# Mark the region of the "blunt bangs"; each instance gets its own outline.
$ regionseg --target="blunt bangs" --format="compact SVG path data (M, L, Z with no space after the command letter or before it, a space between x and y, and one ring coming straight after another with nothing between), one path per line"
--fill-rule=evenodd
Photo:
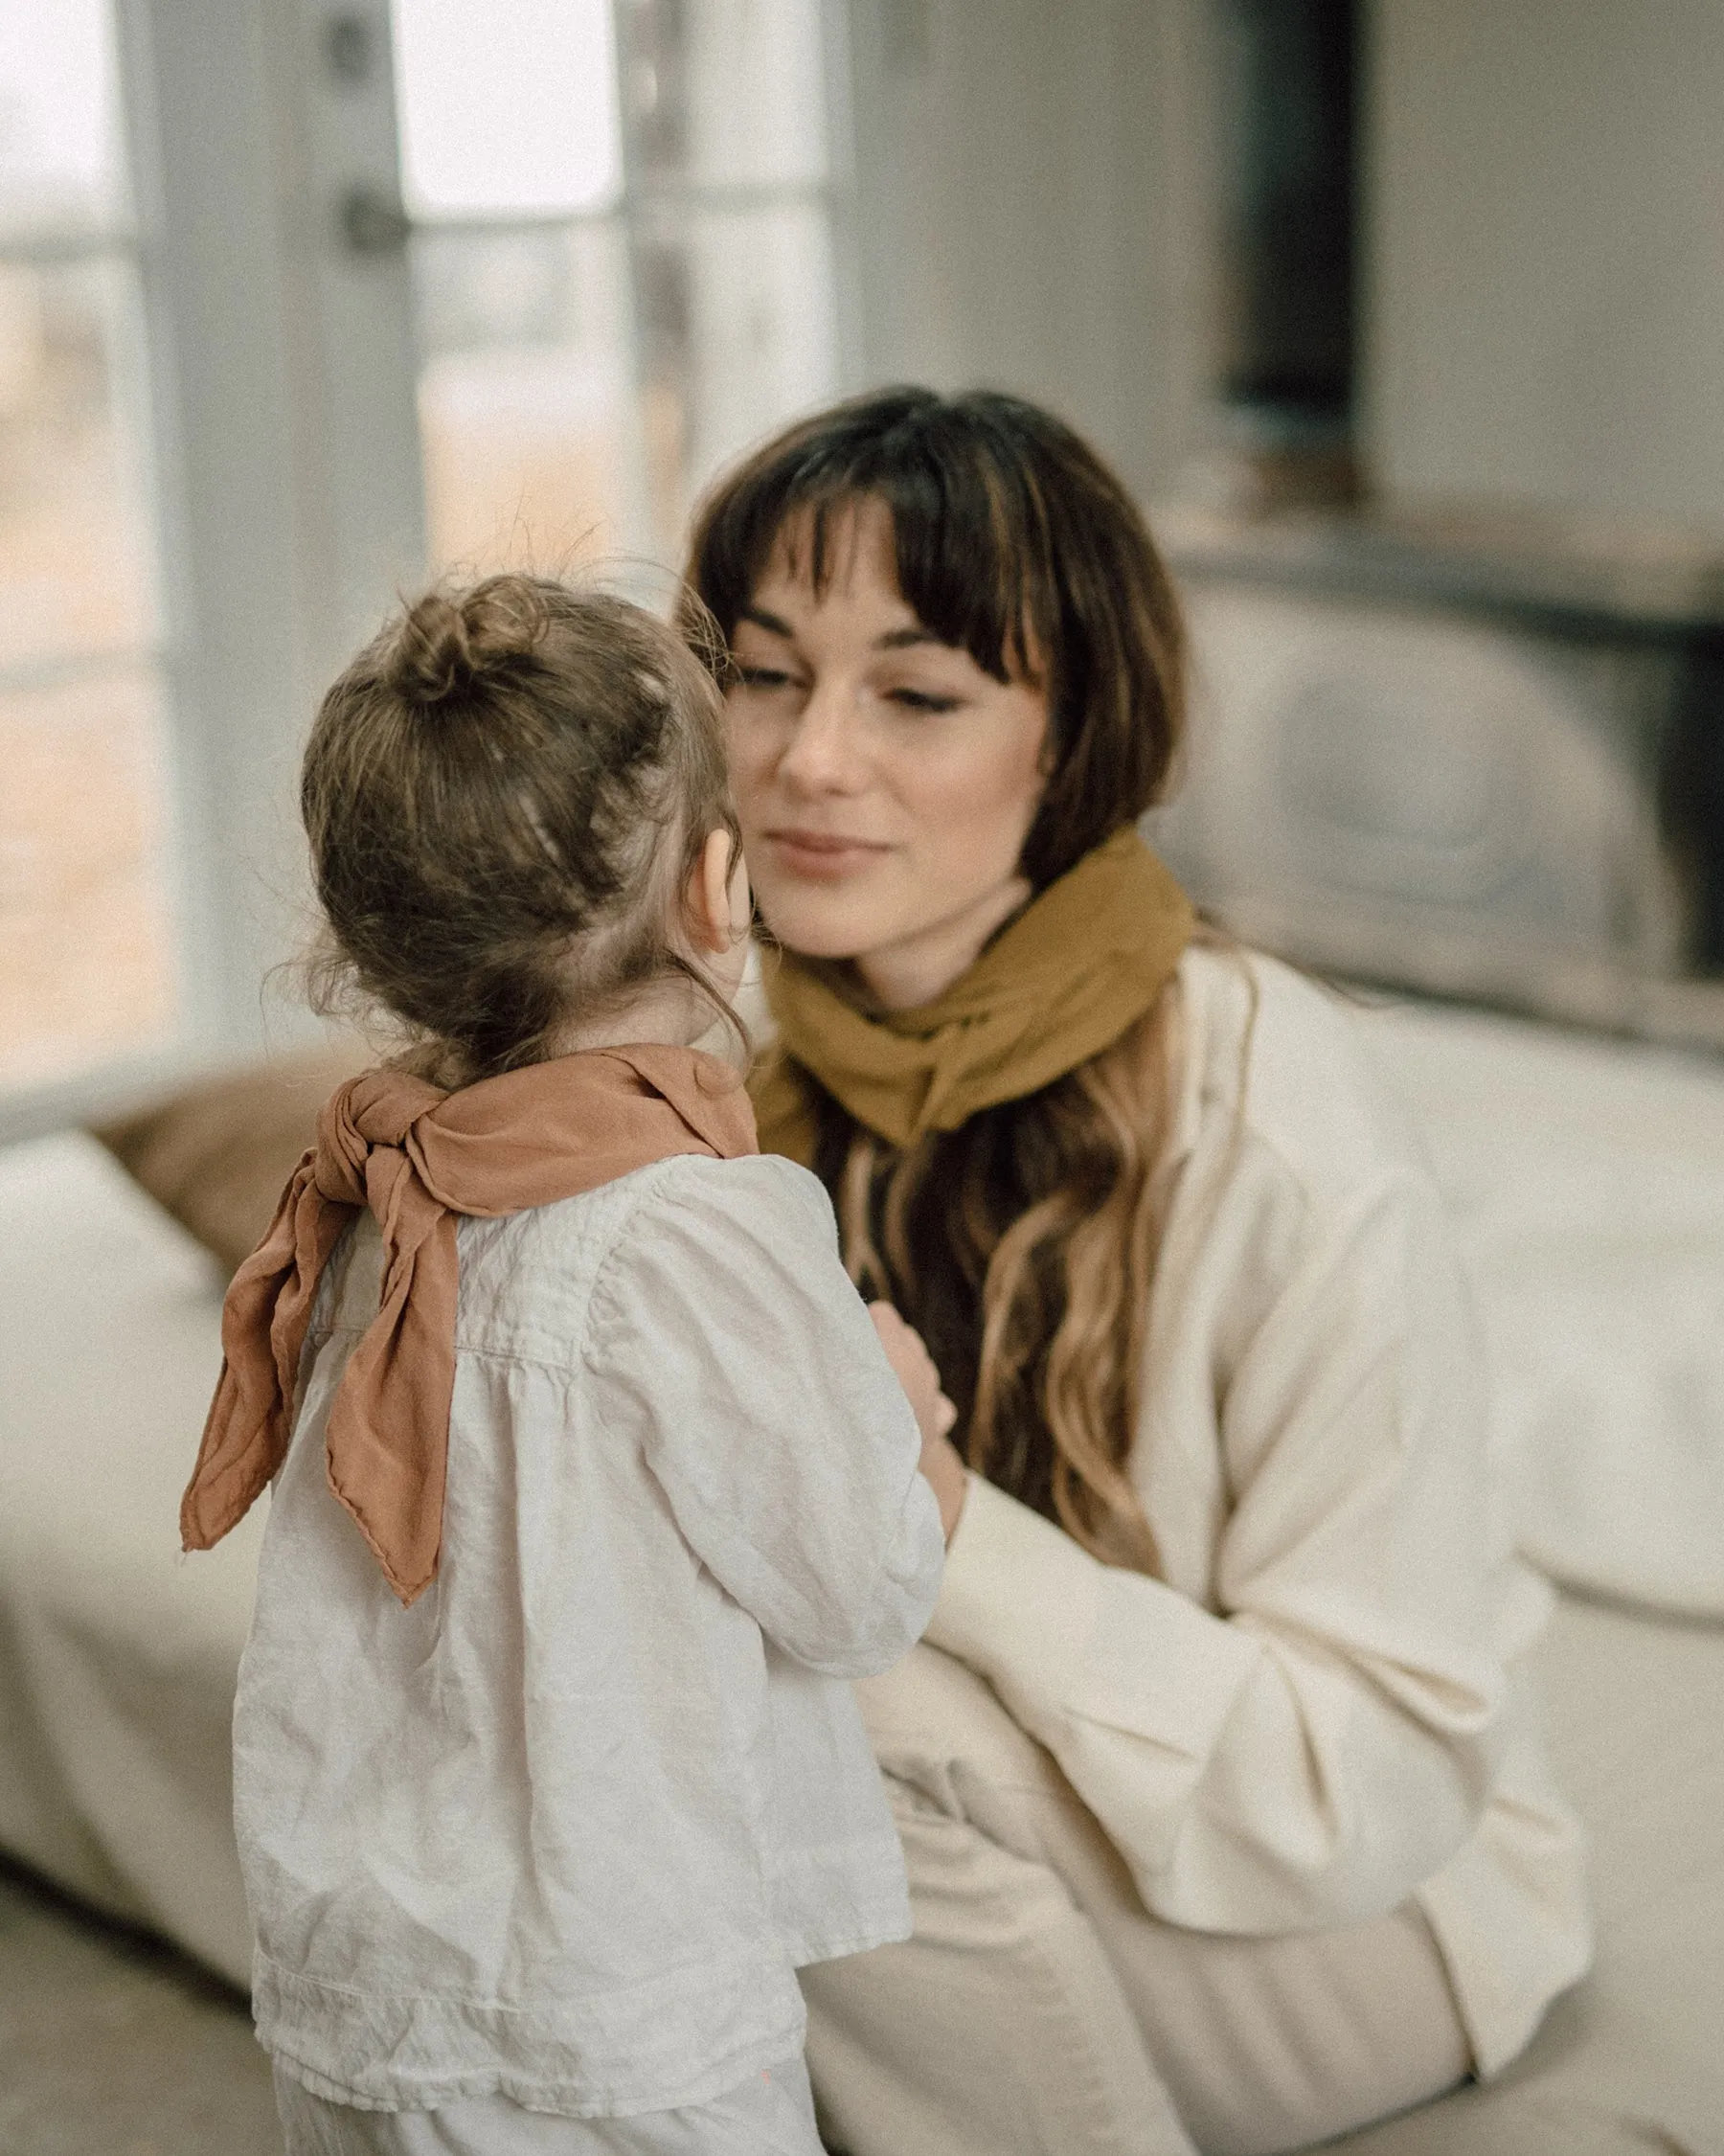
M905 390L861 398L781 437L704 505L697 518L691 579L729 639L781 544L787 548L790 570L823 595L840 565L844 527L864 500L880 501L890 517L899 590L922 624L998 680L1038 677L1032 655L1052 649L1056 619L1046 515L1016 443L973 407L987 401L978 397L954 405L926 391Z

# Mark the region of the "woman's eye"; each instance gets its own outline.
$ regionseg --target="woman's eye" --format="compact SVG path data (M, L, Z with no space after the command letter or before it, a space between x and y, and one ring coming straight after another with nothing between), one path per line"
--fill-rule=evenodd
M757 690L773 690L788 686L791 676L783 669L766 666L739 663L737 668L737 676L742 686Z
M908 688L901 688L890 692L890 700L908 710L921 713L938 714L948 713L958 708L960 698Z

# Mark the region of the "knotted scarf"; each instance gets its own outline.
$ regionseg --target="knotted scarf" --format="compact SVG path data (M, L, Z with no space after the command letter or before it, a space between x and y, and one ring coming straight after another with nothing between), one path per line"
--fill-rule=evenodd
M842 990L832 970L785 952L767 971L767 991L779 1035L750 1078L762 1147L808 1164L815 1145L812 1106L805 1074L810 1075L859 1123L900 1148L931 1131L954 1130L980 1109L1039 1090L1109 1046L1156 1001L1190 940L1195 919L1190 901L1172 876L1129 826L1100 845L1042 892L940 997L919 1009L866 1011Z
M384 1261L379 1309L349 1358L328 1419L327 1466L330 1487L356 1523L399 1600L409 1604L435 1577L441 1539L455 1350L458 1215L494 1218L586 1191L658 1159L688 1153L727 1159L757 1150L752 1110L735 1071L692 1049L648 1044L580 1052L447 1093L396 1070L372 1070L338 1087L320 1114L316 1140L286 1187L266 1237L232 1280L221 1317L224 1363L180 1516L184 1548L208 1549L236 1525L278 1470L288 1445L299 1365L320 1277L344 1228L365 1207L381 1229Z

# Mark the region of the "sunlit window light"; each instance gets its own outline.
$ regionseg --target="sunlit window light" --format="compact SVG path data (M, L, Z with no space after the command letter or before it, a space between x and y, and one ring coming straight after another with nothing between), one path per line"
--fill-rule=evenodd
M392 11L403 192L409 214L428 220L567 215L612 208L622 192L622 159L610 0L393 0Z
M0 7L0 226L23 227L106 220L124 208L118 144L117 84L108 0L57 0L48 25L37 11L22 5Z

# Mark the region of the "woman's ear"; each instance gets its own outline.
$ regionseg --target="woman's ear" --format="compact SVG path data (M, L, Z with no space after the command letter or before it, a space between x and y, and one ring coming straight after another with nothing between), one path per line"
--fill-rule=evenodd
M731 949L748 926L748 888L737 846L729 831L720 827L709 833L692 870L685 894L685 908L690 932L698 950L721 954ZM737 885L740 889L741 919L737 919Z

